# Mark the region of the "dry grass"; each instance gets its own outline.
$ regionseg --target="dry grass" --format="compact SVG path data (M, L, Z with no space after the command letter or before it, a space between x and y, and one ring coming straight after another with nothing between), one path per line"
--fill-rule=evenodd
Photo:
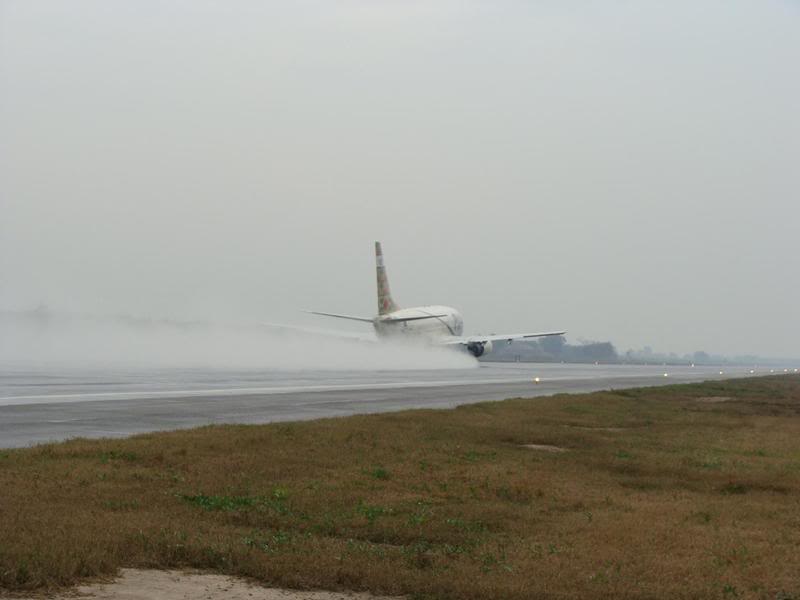
M775 377L469 405L450 411L418 411L264 426L218 426L115 440L82 440L0 452L0 588L10 592L53 590L87 578L113 575L119 567L173 568L187 566L247 576L275 585L302 588L349 589L422 598L800 598L800 377ZM526 443L568 448L562 453L532 451ZM728 397L725 403L700 402L710 397Z

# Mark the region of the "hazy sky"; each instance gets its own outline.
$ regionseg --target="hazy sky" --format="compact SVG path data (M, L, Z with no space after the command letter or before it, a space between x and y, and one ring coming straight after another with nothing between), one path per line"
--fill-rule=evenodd
M305 322L297 307L371 315L376 307L372 241L382 239L394 298L402 305L443 302L461 309L470 333L565 328L571 337L614 341L620 350L647 344L661 350L800 355L800 75L800 4L794 1L582 2L319 1L72 1L0 0L0 309L46 306L60 310L177 317Z

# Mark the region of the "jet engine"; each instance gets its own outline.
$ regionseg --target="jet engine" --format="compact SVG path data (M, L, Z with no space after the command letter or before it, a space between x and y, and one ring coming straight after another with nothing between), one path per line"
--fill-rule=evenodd
M467 345L467 350L476 358L489 353L492 351L493 346L491 341L486 341L484 342L472 342Z

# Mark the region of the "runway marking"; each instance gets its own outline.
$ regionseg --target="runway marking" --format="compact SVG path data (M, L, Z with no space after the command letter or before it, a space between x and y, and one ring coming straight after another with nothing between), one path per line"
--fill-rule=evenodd
M509 379L451 380L407 382L394 382L355 384L338 384L316 385L227 388L208 388L192 390L176 390L73 393L65 394L21 395L0 397L0 406L52 403L67 403L71 400L82 402L114 400L129 400L151 398L173 398L245 395L268 395L313 392L409 388L529 383L533 388L530 377ZM654 374L611 374L605 377L599 377L595 375L577 376L550 376L538 386L565 381L601 381L605 379L652 379ZM716 373L694 373L676 374L676 378L717 377Z
M236 388L211 388L192 390L170 390L131 392L102 392L38 395L24 395L0 397L0 403L18 400L31 400L40 401L81 398L87 401L113 399L133 399L149 397L184 397L217 395L274 394L322 391L338 391L376 389L388 389L410 387L439 387L455 385L479 385L529 382L529 378L516 378L514 379L501 379L407 382L393 382L358 384L340 384L293 386L277 386L254 388L250 387ZM596 379L593 377L578 378L574 377L556 378L550 377L551 382L560 379Z

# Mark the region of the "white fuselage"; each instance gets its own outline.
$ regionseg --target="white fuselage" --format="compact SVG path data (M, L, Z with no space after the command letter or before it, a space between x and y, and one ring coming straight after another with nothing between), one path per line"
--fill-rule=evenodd
M436 305L402 309L375 317L373 323L377 335L382 338L404 338L435 342L462 335L463 331L463 320L459 312L451 307ZM435 318L425 318L417 320L407 320L417 317L430 317L435 314Z

